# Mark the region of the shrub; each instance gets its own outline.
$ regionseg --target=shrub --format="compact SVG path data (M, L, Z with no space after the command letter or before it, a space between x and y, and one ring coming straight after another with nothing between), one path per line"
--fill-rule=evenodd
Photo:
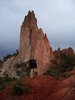
M27 62L22 62L18 64L18 62L16 66L18 67L16 68L22 68L22 67L27 65Z
M53 64L57 64L58 63L54 60L51 60L52 65Z
M9 54L7 55L3 58L3 61L5 61L13 56L10 54Z
M16 73L16 74L21 77L24 77L29 75L30 69L29 70L28 62L22 62L16 65L17 68Z
M3 75L3 81L4 83L14 81L12 80L16 80L16 78L14 76L13 78L9 77L8 73L5 71Z
M75 61L74 56L65 56L65 58L61 59L61 66L63 69L63 71L68 71L73 70L73 69L75 66Z
M28 93L29 92L29 88L28 87L23 85L24 84L19 83L15 83L17 84L14 84L12 88L13 88L13 93L18 96L22 95L24 93Z
M3 61L5 61L10 58L14 56L17 56L19 52L17 49L15 53L6 55L3 59Z
M64 75L64 74L60 68L53 68L51 69L50 69L44 74L49 75L50 75L57 78L58 77L63 77Z

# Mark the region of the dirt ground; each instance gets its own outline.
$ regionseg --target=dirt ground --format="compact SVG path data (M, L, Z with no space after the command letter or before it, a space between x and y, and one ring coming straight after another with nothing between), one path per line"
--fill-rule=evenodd
M38 76L32 79L28 78L24 79L21 80L22 83L26 85L31 89L30 93L25 93L22 95L18 97L13 95L12 92L12 90L10 84L6 86L6 88L1 92L0 93L0 100L75 100L75 95L74 97L75 91L75 75L72 76L66 79L60 79L60 80L50 76L42 75L40 76Z

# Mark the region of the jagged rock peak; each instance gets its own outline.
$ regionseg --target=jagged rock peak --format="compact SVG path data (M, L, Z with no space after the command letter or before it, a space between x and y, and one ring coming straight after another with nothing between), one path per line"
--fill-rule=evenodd
M38 27L37 26L37 19L36 19L34 11L29 11L27 15L26 17L25 15L25 18L22 24L22 27L29 27L30 29Z

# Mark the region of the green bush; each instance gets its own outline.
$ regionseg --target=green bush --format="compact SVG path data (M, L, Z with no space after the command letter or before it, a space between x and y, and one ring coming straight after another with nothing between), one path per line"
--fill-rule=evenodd
M16 69L16 74L21 77L24 77L29 75L30 69L28 65L28 62L22 62L18 64L16 64L17 70Z
M13 88L13 93L18 96L22 95L24 93L28 93L30 91L28 87L20 83L17 83L13 85L12 90Z
M50 69L44 74L52 76L57 78L58 77L63 77L64 75L64 74L60 68L54 68Z
M14 80L16 80L16 78L14 76L13 78L9 77L8 73L5 71L3 75L3 82L6 83L10 82Z
M17 62L16 67L18 68L22 68L23 66L27 66L27 62L22 62L18 64Z
M61 67L64 69L62 70L66 72L67 71L73 70L75 66L74 56L65 56L65 58L61 59Z
M53 64L57 64L58 63L54 60L51 60L52 65Z
M66 67L54 68L52 68L46 71L45 75L48 75L58 78L62 77L63 79L63 77L66 78L70 76L64 73L73 69L71 68L73 67L68 67L64 66Z

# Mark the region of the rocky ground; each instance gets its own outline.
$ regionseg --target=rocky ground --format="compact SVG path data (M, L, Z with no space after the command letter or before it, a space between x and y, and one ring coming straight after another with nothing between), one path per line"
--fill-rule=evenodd
M70 77L62 79L61 77L61 79L57 79L53 77L45 75L38 76L32 79L28 78L21 79L21 82L29 87L31 90L29 93L25 93L20 96L16 96L12 94L11 84L8 84L3 91L0 92L0 100L75 100L75 71L72 71L68 73L70 76Z

